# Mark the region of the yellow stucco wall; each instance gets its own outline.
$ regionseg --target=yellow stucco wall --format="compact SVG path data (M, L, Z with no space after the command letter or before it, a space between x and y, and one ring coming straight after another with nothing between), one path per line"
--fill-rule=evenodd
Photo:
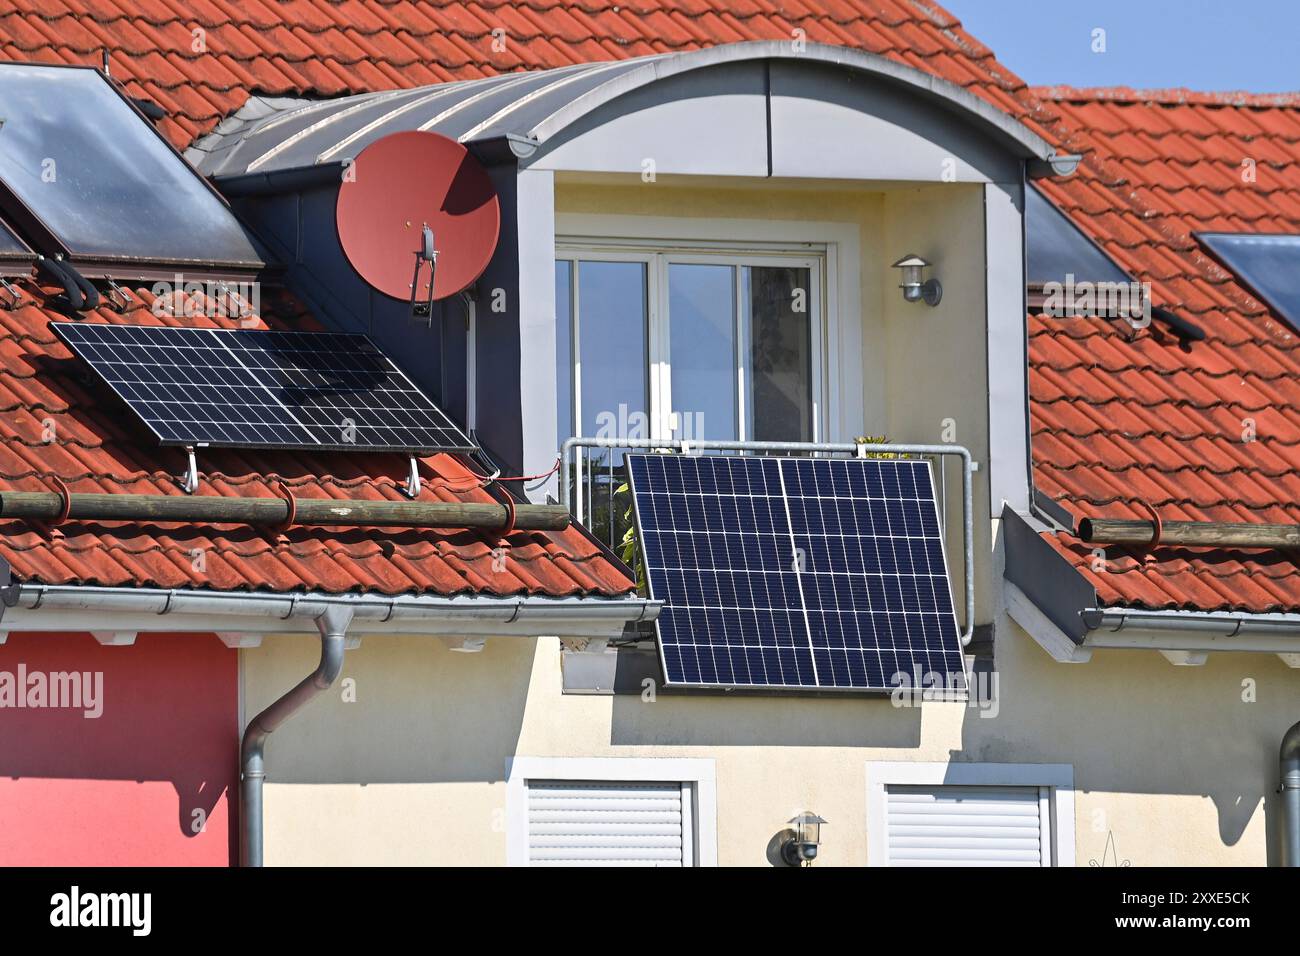
M860 865L867 862L866 762L884 760L1070 763L1075 770L1077 863L1101 858L1110 832L1118 855L1136 865L1263 865L1276 838L1276 750L1281 735L1298 716L1296 674L1273 655L1213 655L1203 668L1176 668L1152 651L1099 651L1088 665L1057 664L1005 618L998 637L1000 712L992 719L956 703L901 710L880 699L721 698L561 696L559 643L552 639L494 639L478 654L453 653L435 638L375 636L348 653L341 684L275 733L267 749L266 854L267 864L503 864L506 859L506 759L511 756L704 757L716 761L719 863L765 866L767 843L796 810L811 808L829 820L820 865ZM313 668L319 647L314 637L276 636L245 655L246 712L251 715ZM1246 680L1254 682L1255 703L1243 701Z

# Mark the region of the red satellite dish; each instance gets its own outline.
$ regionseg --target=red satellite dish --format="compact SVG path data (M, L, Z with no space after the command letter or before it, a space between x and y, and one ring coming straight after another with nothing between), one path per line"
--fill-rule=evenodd
M351 265L369 285L394 298L411 301L413 272L426 223L432 233L437 255L432 298L443 299L471 286L488 265L499 237L500 213L498 197L484 168L456 141L432 132L411 131L392 134L370 144L357 156L337 195L336 220L340 242ZM429 268L422 269L415 299L428 299Z

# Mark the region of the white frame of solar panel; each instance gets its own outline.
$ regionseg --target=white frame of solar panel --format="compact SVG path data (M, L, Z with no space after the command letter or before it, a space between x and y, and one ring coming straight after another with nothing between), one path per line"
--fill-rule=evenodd
M49 325L59 338L106 383L165 447L266 448L383 453L470 452L476 447L433 400L415 385L369 337L358 333L203 328L74 322L54 322ZM346 418L327 426L340 429L340 440L349 426L356 432L370 428L397 432L402 428L444 434L448 441L429 444L413 444L373 442L321 441L325 426L318 421L302 421L303 412L318 410L317 406L295 406L279 399L263 374L263 366L246 364L252 354L267 354L268 349L232 348L228 339L242 334L273 337L283 335L330 338L346 337L362 340L395 388L383 390L397 395L414 395L427 404L427 408L391 403L382 410L389 414L422 415L432 419L434 424L406 423L374 425ZM296 431L314 440L306 441L286 437L282 440L188 438L164 435L156 423L163 420L143 413L143 406L152 403L165 404L163 400L138 398L123 391L126 383L109 377L102 366L148 367L126 361L110 362L81 351L90 345L101 349L128 345L145 347L145 343L90 342L88 332L92 330L138 330L149 335L178 336L182 333L211 337L213 344L200 347L182 341L169 346L151 342L146 347L182 349L195 353L208 348L226 364L206 366L176 362L170 367L186 370L194 379L194 388L252 389L265 401L239 404L242 409L259 408L276 420L212 422L230 432L244 428L250 435L257 429L282 429L286 436ZM228 368L248 381L209 383L202 380L203 369ZM365 406L354 403L336 409L341 412L361 410ZM142 383L152 387L186 384L160 381ZM179 428L204 424L179 418ZM430 413L430 408L441 419L440 423Z
M666 686L772 692L834 692L884 694L893 692L900 684L860 685L845 685L841 683L822 683L816 668L818 649L814 643L813 632L808 617L810 610L803 588L803 578L806 573L802 568L793 568L799 551L789 509L791 500L800 501L803 497L792 495L786 484L786 477L781 463L800 462L843 464L847 467L861 467L864 461L879 466L920 466L915 470L924 472L929 492L928 501L932 508L935 534L921 536L925 538L933 537L942 563L942 578L945 583L949 613L940 617L950 617L948 632L952 642L950 650L955 654L955 661L961 668L959 672L945 668L935 671L928 660L925 668L919 668L913 656L911 671L896 670L895 675L905 672L912 683L909 688L919 695L930 686L922 687L921 681L931 674L938 674L943 680L942 686L933 688L940 699L964 698L969 684L969 677L961 644L941 520L939 514L932 470L928 460L915 458L883 459L803 458L788 456L766 456L636 455L628 454L627 459L627 472L640 555L646 571L647 586L651 599L661 600L655 589L647 549L647 533L641 519L641 501L638 493L632 459L643 459L647 461L696 461L777 463L777 472L781 482L781 498L785 511L786 525L771 532L775 537L787 539L780 542L788 551L799 589L799 606L804 622L804 636L807 641L807 652L813 673L814 683L759 682L737 683L677 682L671 681L662 629L663 615L672 612L673 608L666 604L656 622L657 643L661 670ZM918 646L911 644L905 647L877 643L876 648L882 663L881 675L885 678L883 653L887 650L898 658L902 653L915 654ZM734 648L738 645L707 641L693 646L717 648L725 646ZM839 536L855 540L880 536L859 534ZM961 685L953 687L953 676L959 673L961 677ZM791 607L781 609L761 608L756 610L791 612ZM852 613L859 613L864 610L856 606L844 609ZM839 591L832 594L839 612ZM735 496L736 498L775 497L771 495L757 496ZM718 610L700 606L699 611ZM914 501L924 502L928 499L917 497ZM936 605L940 605L939 596L936 591ZM859 628L858 637L863 638L863 633ZM760 622L755 613L755 626ZM742 612L749 612L744 608L735 608ZM940 647L939 654L948 653ZM813 608L812 613L818 613L819 608ZM759 645L760 652L767 645ZM890 534L889 538L903 537ZM940 575L930 574L931 579ZM657 533L657 529L651 529L651 533ZM844 651L850 650L846 643ZM867 646L859 641L861 647ZM810 496L824 498L828 496Z

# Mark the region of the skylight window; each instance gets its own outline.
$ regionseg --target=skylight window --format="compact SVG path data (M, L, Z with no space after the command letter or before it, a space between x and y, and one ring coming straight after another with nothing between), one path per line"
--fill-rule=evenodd
M1027 277L1029 285L1043 285L1050 282L1064 283L1071 274L1077 282L1107 282L1128 283L1130 278L1062 213L1033 187L1025 190L1026 200L1025 216L1026 230Z
M261 255L222 198L200 178L102 74L91 68L42 66L0 63L0 198L7 214L45 254L62 253L78 263L144 262L163 265L249 268L261 265Z
M1197 233L1196 238L1225 266L1236 274L1240 280L1296 330L1300 332L1300 235L1279 235L1212 233Z

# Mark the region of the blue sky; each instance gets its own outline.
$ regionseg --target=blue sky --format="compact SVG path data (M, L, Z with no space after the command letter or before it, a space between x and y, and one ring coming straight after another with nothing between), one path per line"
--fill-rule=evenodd
M1138 88L1185 87L1198 90L1247 90L1255 92L1300 91L1300 0L940 0L942 5L961 20L968 31L992 49L1001 61L1032 85L1127 86ZM1105 52L1093 52L1093 30L1105 30Z

